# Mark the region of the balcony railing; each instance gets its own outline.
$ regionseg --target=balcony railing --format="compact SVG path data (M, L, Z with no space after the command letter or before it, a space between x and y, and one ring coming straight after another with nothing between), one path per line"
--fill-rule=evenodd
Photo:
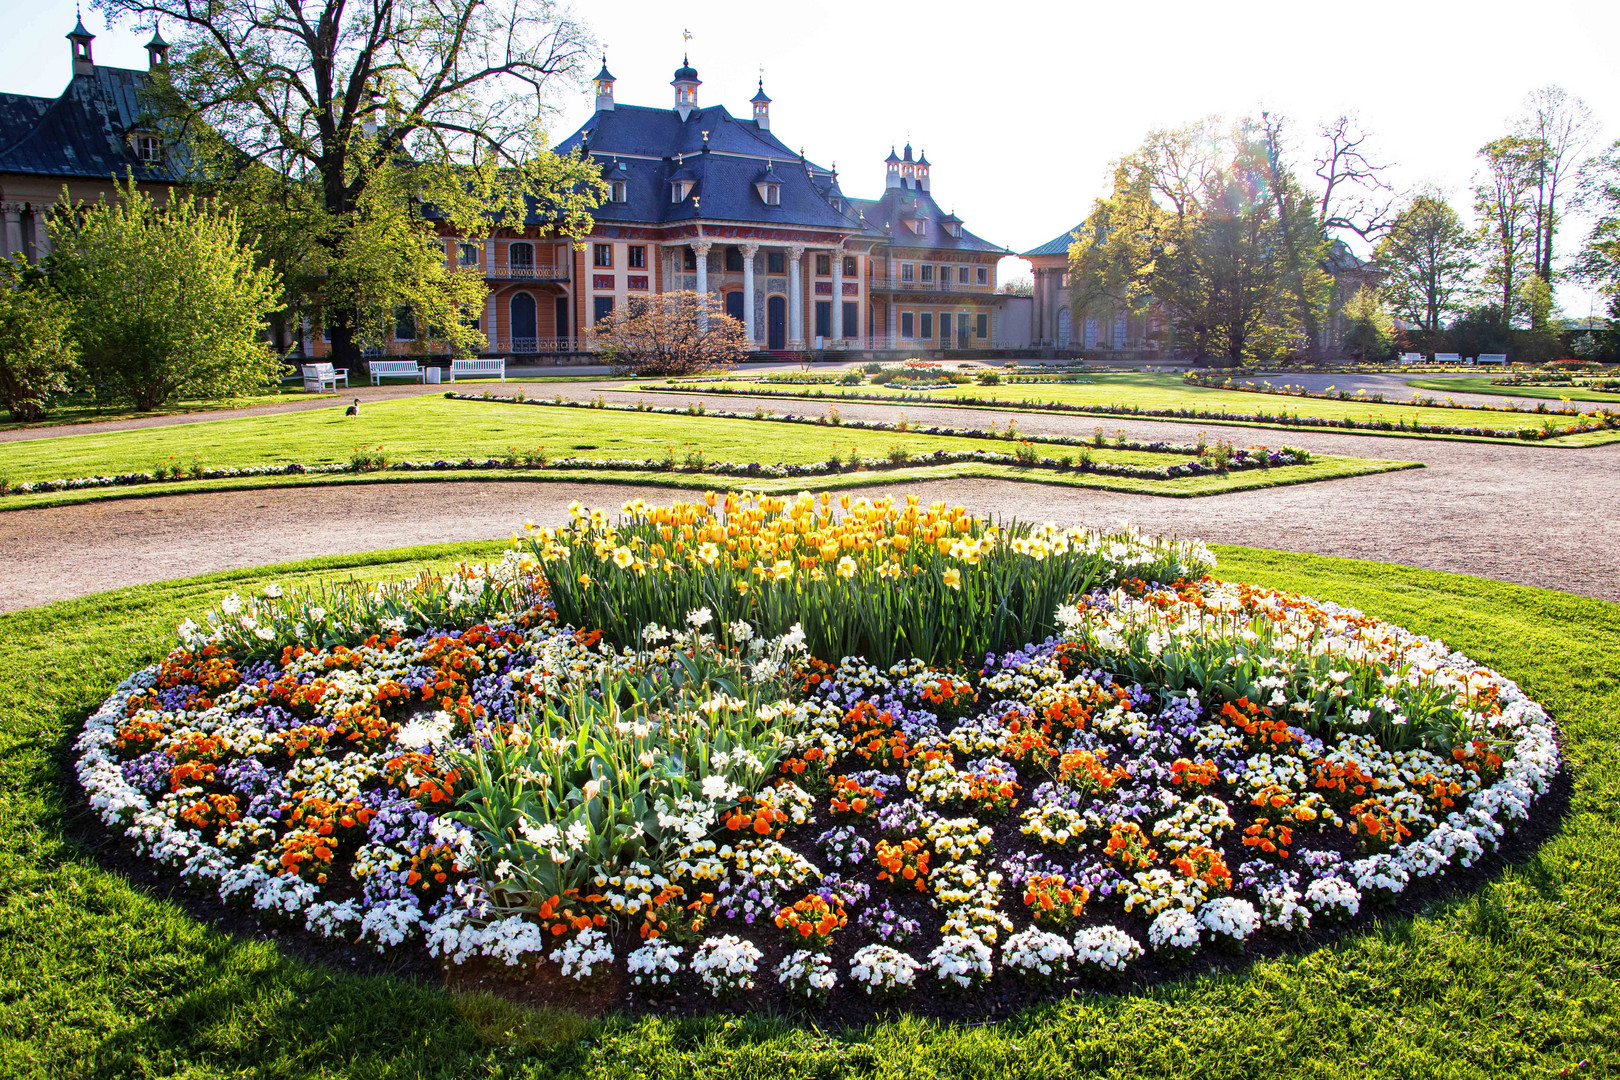
M493 280L522 280L562 282L570 280L571 275L569 266L565 264L497 264L487 269L485 273L486 278Z
M978 285L953 282L904 281L898 278L891 279L885 276L875 276L870 283L870 290L874 292L917 292L940 293L959 295L993 295L994 286L989 284Z
M490 351L508 353L516 355L533 354L546 354L589 351L589 344L585 339L564 337L534 337L508 336L498 338Z

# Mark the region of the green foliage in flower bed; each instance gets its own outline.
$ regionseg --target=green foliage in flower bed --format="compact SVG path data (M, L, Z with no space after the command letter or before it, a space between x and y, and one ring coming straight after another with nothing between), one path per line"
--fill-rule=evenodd
M1448 642L1516 678L1559 719L1577 783L1561 830L1529 860L1478 891L1301 956L1262 962L1239 974L1201 976L1147 993L1056 1002L997 1025L958 1027L898 1018L857 1032L766 1017L589 1021L393 977L360 976L305 963L268 942L231 938L100 866L80 843L60 747L124 673L164 654L175 622L224 596L275 580L287 585L359 563L361 573L395 576L413 569L402 560L438 554L440 566L475 554L465 547L232 574L113 593L0 618L0 880L0 1059L12 1076L581 1076L992 1076L1043 1078L1058 1075L1353 1077L1595 1075L1620 1052L1620 1006L1613 991L1620 955L1620 795L1620 606L1470 578L1310 556L1221 548L1222 574L1337 599Z

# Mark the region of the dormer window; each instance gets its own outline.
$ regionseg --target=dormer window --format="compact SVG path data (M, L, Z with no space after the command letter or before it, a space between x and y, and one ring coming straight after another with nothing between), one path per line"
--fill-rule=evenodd
M690 194L695 182L688 180L676 180L671 182L671 203L682 203Z
M917 235L921 236L927 234L927 219L917 218L909 221L908 223L913 232Z
M150 164L158 162L161 158L160 143L156 136L148 134L135 134L132 140L133 147L136 158L143 163Z
M627 181L621 180L613 180L610 184L610 202L617 204L622 204L627 202Z
M944 222L943 227L948 234L953 237L960 237L961 233L961 227L959 222Z
M763 202L770 206L780 206L781 183L774 181L767 180L756 183L756 190Z

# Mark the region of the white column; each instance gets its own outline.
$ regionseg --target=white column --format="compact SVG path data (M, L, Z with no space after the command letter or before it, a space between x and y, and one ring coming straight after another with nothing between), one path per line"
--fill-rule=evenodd
M895 298L898 285L898 262L896 256L891 252L887 258L888 285L890 290L886 310L886 330L884 348L893 348L897 347L898 317Z
M841 246L832 249L832 289L833 297L829 327L829 337L836 347L842 347L843 341L842 313L843 263L843 251Z
M487 299L486 332L489 350L494 352L499 350L498 320L498 301L496 293L491 293Z
M697 291L699 299L699 319L700 329L706 331L708 327L707 315L709 296L707 267L708 255L712 245L708 240L698 240L691 245L696 259L697 277Z
M789 348L805 348L804 326L804 301L802 285L802 264L805 254L805 248L799 244L789 247L789 315L788 344Z
M3 212L4 234L0 241L3 245L3 252L6 257L20 258L23 252L23 242L21 226L21 204L7 203L0 206L0 212Z
M742 245L741 250L743 255L744 271L744 318L746 337L749 347L753 348L758 340L756 331L754 262L760 245L751 243Z
M484 239L484 268L486 277L490 276L493 272L495 268L495 246L494 237Z

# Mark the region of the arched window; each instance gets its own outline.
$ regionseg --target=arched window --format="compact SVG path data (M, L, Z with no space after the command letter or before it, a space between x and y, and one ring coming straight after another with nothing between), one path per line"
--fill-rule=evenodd
M509 264L513 271L519 273L532 272L534 265L534 250L532 244L525 242L518 242L510 245L509 252Z

